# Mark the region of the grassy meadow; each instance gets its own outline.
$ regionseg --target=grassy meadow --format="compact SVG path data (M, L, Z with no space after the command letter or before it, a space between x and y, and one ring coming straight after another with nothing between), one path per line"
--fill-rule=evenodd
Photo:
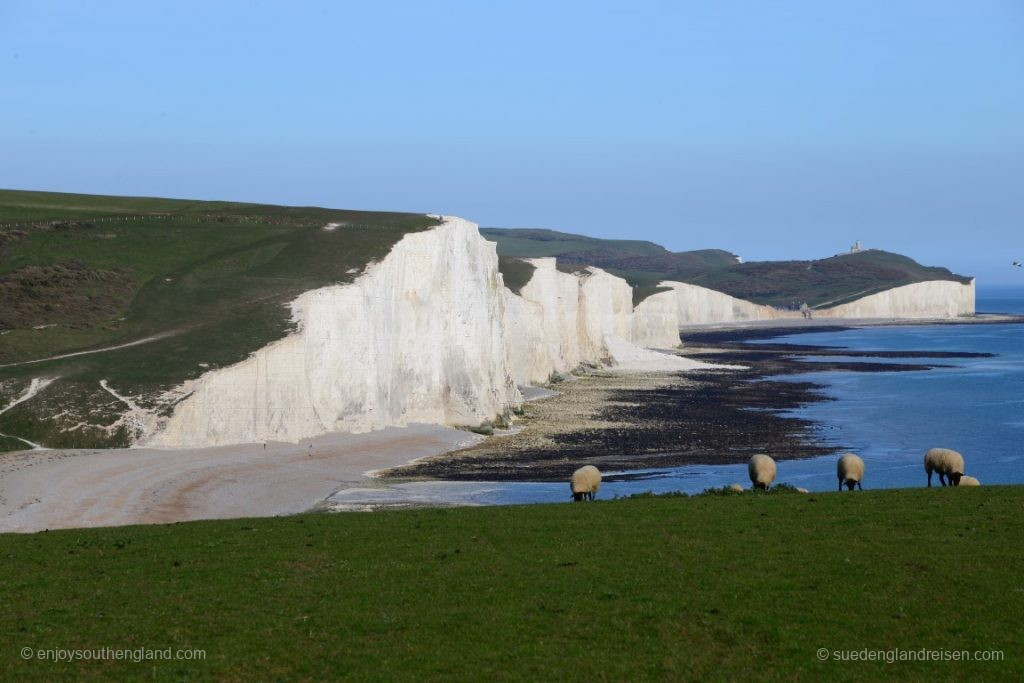
M1013 680L1024 677L1024 574L1021 525L1024 488L986 487L974 489L943 488L814 494L653 497L578 504L407 510L205 522L0 536L0 592L5 598L0 624L0 669L7 680L60 678L170 679L581 680L779 679L794 680L954 679ZM102 648L204 649L206 660L161 662L101 661L55 662L21 658L21 650ZM1003 661L836 662L834 650L1001 650Z

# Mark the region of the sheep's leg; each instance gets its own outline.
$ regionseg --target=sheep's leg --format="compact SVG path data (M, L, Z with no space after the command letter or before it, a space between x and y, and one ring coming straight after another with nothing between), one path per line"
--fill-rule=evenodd
M858 481L857 484L857 488L862 491L863 491L863 489L860 481Z
M943 487L947 486L946 479L944 473L940 472L939 473L939 478L940 482Z
M839 479L838 491L841 492L843 487L843 483L844 483L842 478Z

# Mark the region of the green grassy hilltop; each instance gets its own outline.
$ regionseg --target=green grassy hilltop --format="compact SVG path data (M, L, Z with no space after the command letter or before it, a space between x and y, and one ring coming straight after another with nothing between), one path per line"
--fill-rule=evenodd
M165 390L210 368L232 364L291 330L290 313L285 305L304 290L349 281L369 262L383 257L404 234L433 226L436 221L423 215L248 204L13 191L0 191L0 367L0 407L22 392L32 377L61 377L33 402L0 414L0 431L52 446L125 445L127 434L103 429L123 407L97 384L103 378L123 394L147 396ZM146 340L152 341L119 350L39 363L14 365L26 361ZM25 443L0 437L0 449L25 447ZM90 425L68 433L61 428L78 421ZM340 223L336 230L323 230L326 223Z
M602 501L590 504L412 510L191 523L0 536L0 643L0 669L9 680L58 678L171 679L601 680L770 679L801 680L951 679L1016 680L1024 676L1024 581L1021 520L1024 488L983 487L776 495L751 494ZM20 650L101 648L205 649L205 661L145 662L56 662L21 659ZM836 662L835 650L1001 650L1003 661Z

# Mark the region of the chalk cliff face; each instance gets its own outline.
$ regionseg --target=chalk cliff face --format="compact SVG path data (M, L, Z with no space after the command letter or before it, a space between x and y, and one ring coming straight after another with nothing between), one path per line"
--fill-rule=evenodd
M849 319L862 318L891 318L914 319L950 318L975 314L975 285L973 280L968 284L951 281L931 281L912 284L887 290L831 308L815 308L812 312L813 317ZM676 297L678 319L681 325L688 325L796 318L802 317L800 311L782 310L736 298L720 292L689 284L664 280L659 286L671 287Z
M883 291L839 306L814 311L814 317L847 318L892 318L915 319L950 318L975 314L975 283L973 279L967 284L951 281L931 281L916 283Z
M632 326L632 288L624 279L616 277L598 268L590 267L579 276L580 287L579 314L580 343L582 359L591 362L614 362L613 358L609 352L606 337L612 337L627 341L631 340Z
M558 270L554 258L531 259L535 271L517 295L503 286L494 243L484 240L473 223L449 217L437 228L404 236L384 259L369 266L354 283L306 291L290 304L297 331L237 364L209 372L171 392L179 399L169 418L148 417L143 445L170 447L194 447L277 440L294 442L328 432L362 432L413 422L472 426L507 413L523 401L516 385L545 383L555 373L567 373L582 364L603 364L634 371L678 371L716 367L641 347L668 348L679 346L679 325L799 317L799 312L777 310L694 285L662 281L671 290L648 296L634 310L629 283L593 266L570 274ZM814 314L821 317L950 317L974 312L974 284L928 282L894 289Z
M632 341L641 347L660 348L677 348L680 344L678 295L675 291L657 292L647 297L636 306L633 313L632 328Z
M674 359L659 354L649 358L639 347L657 347L672 348L679 345L675 299L669 291L648 298L634 311L632 304L632 288L626 281L593 267L572 273L558 271L555 258L527 259L534 267L532 278L517 295L506 290L505 318L506 340L512 374L518 384L536 384L548 381L552 374L570 372L581 364L609 364L624 369L639 369L635 359L642 357L653 367L657 364L676 366Z
M660 287L669 287L674 291L677 305L677 315L680 325L733 322L779 318L781 312L769 306L757 304L730 296L721 292L690 284L672 281L659 282Z
M646 344L672 346L678 344L673 306L663 297L634 316L631 287L626 281L593 267L574 274L559 271L553 258L533 260L535 273L517 296L503 286L494 244L481 238L474 223L448 217L438 228L405 236L381 262L371 265L353 284L306 291L291 304L297 331L233 366L208 372L174 392L182 397L169 418L151 422L141 445L172 447L193 447L276 440L293 442L328 432L361 432L416 422L472 426L504 414L522 402L516 384L546 383L553 373L570 372L582 363L616 365L627 370L688 370L703 364L643 350L630 341L636 328Z
M520 384L537 384L547 382L552 374L569 372L585 359L583 346L592 347L590 342L581 340L580 317L580 303L581 295L580 280L578 275L557 271L555 258L538 258L529 260L534 267L534 272L529 282L521 288L519 295L506 290L505 327L507 331L506 340L511 368L516 382Z
M174 447L206 446L269 440L294 441L331 431L360 432L413 422L474 425L519 405L521 399L508 367L504 343L504 289L498 269L494 244L482 239L473 223L450 217L439 228L405 236L381 262L371 265L353 284L322 288L304 293L291 304L298 331L232 366L207 373L181 389L191 394L175 407L172 417L147 440L147 445Z

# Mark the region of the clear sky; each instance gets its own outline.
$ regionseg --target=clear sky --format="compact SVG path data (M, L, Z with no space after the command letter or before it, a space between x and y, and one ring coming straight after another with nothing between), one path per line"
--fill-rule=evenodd
M1024 3L1020 0L827 0L508 2L160 2L0 0L0 187L451 213L491 226L545 227L600 236L650 239L675 250L721 246L750 259L810 258L836 254L856 240L979 276L979 284L1024 282L1024 272L1008 264L1024 258Z

